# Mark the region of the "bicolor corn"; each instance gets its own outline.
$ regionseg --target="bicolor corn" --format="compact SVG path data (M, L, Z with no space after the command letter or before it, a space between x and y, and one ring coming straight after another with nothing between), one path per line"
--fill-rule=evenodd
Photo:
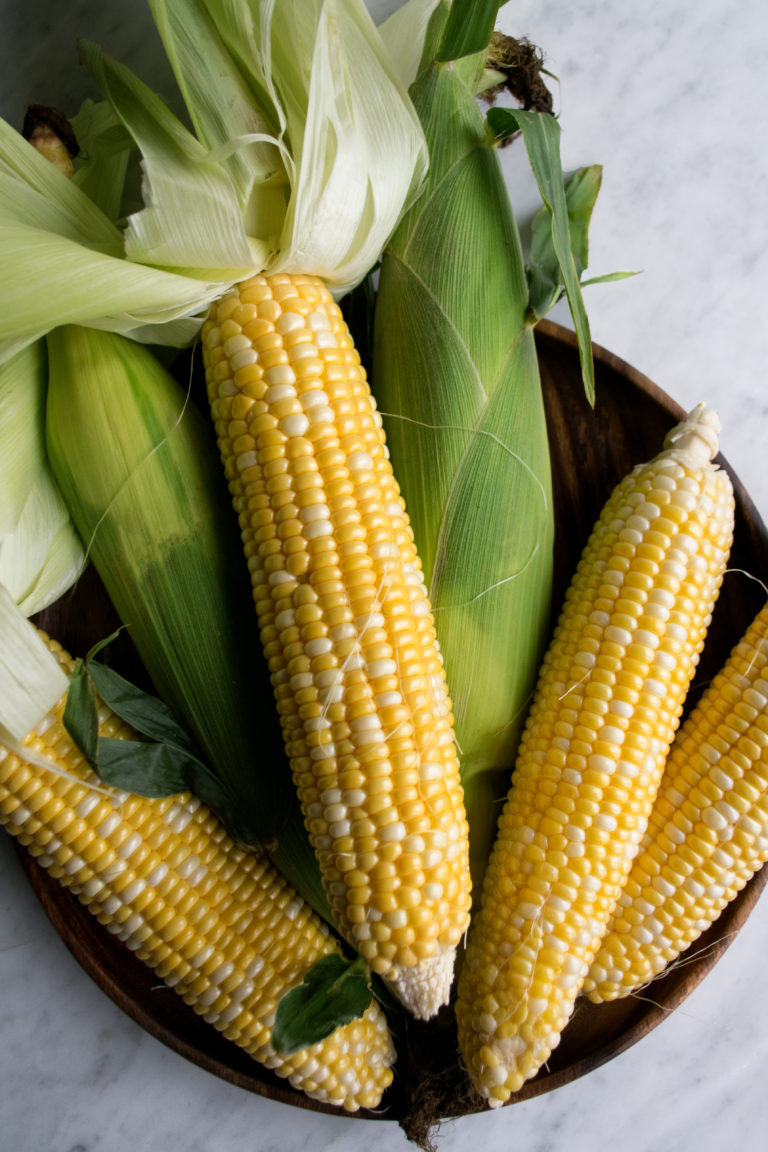
M240 522L260 626L286 744L307 827L341 931L418 1017L429 1017L448 999L457 945L469 922L468 834L450 702L425 585L406 512L391 467L378 414L360 361L340 312L322 281L310 276L273 275L245 281L215 304L202 334L209 397L225 470Z
M610 1000L637 991L659 974L717 920L718 916L768 858L768 608L762 608L677 733L647 829L605 937L584 984L584 991L594 1001Z
M473 1084L493 1108L499 1106L544 1064L560 1038L606 929L644 832L666 758L699 657L727 561L733 531L733 495L728 475L711 461L717 451L719 421L701 405L668 435L662 453L620 481L605 505L580 560L543 665L521 745L459 981L457 1015L461 1052Z
M276 1053L269 1042L280 996L298 984L315 961L339 948L326 927L266 859L237 849L214 816L198 800L186 794L154 801L101 787L63 727L64 698L16 750L0 746L0 822L113 933L206 1020L260 1062L315 1099L349 1110L377 1107L392 1078L393 1048L385 1019L375 1000L362 1016L335 1031L322 1042L286 1056ZM100 734L131 739L132 731L102 704L100 712ZM50 644L69 673L73 661L54 643Z

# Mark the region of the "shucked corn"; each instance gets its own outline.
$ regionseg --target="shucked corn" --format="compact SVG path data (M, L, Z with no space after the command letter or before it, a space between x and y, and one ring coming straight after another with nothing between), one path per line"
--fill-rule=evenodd
M23 742L28 755L53 761L53 771L0 745L0 822L105 925L211 1024L255 1058L313 1098L353 1111L377 1106L392 1077L393 1048L383 1013L374 1001L364 1015L332 1033L326 1040L288 1056L278 1055L269 1043L279 997L299 983L316 959L338 949L325 926L266 860L238 850L211 813L188 794L155 801L93 787L96 782L62 725L64 699ZM131 739L131 730L102 705L100 717L100 734ZM63 665L71 672L72 660L52 643Z
M718 418L700 406L668 435L663 451L650 463L637 468L617 486L603 510L580 561L541 672L484 884L481 909L473 925L458 988L457 1014L461 1051L474 1085L494 1108L500 1105L542 1066L558 1043L613 910L644 831L664 763L698 659L726 563L732 537L733 499L728 475L711 463L717 449Z
M470 900L468 837L450 703L427 594L409 523L389 462L379 417L348 330L328 290L315 277L276 275L245 281L215 304L202 336L209 392L222 457L242 530L261 630L296 787L330 901L343 933L418 1017L429 1017L449 996L456 946L467 926Z
M768 858L768 604L759 613L676 735L646 832L602 944L585 982L584 990L594 1002L626 996L649 982L705 931Z

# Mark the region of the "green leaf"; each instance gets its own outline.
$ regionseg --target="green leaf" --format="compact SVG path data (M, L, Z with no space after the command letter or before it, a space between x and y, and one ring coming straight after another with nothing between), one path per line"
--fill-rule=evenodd
M165 704L158 698L147 693L127 680L107 665L92 661L89 669L99 695L109 707L141 734L152 740L165 743L199 760L200 756L191 738Z
M557 301L564 290L563 282L553 240L552 216L548 208L544 207L534 217L531 227L531 246L529 264L530 307L537 320L543 317ZM565 189L572 254L579 277L588 264L588 232L592 212L600 187L602 170L598 165L578 171L566 182Z
M62 719L65 728L91 767L97 772L98 758L99 730L98 703L96 690L85 660L78 658L70 679L65 708Z
M565 184L572 253L582 288L596 284L614 282L633 276L635 272L621 271L585 278L583 274L588 264L588 236L592 213L600 188L602 168L597 165L578 170ZM551 215L545 206L533 219L531 227L531 245L529 267L530 310L536 320L543 318L560 298L565 290L557 257L554 250Z
M97 760L95 767L101 780L106 784L134 794L150 798L161 798L192 790L190 779L192 766L188 758L179 753L177 749L161 743L132 741L102 736L98 741Z
M581 281L583 287L604 283L609 283L616 282L627 279L639 274L637 271L625 270L619 270L612 273L603 274L585 279Z
M579 273L573 252L567 200L560 153L560 126L552 115L528 111L491 108L487 114L488 125L495 138L501 140L518 130L522 131L531 167L550 218L553 250L556 258L576 333L585 392L590 403L594 404L595 382L589 322L581 293Z
M275 1052L289 1055L305 1047L321 1042L339 1027L362 1015L369 1005L372 997L367 966L360 956L351 962L335 953L319 959L309 970L302 983L283 996L278 1004L271 1042Z
M579 170L566 182L565 187L570 232L571 248L578 275L581 276L588 264L588 234L593 210L600 190L602 179L602 166L593 165Z
M255 843L259 838L245 820L226 784L209 767L199 755L191 738L175 719L162 701L132 684L113 670L92 658L117 636L117 632L94 645L85 659L77 660L70 684L63 718L64 726L94 771L105 784L146 798L161 798L189 791L219 815L233 839L243 843ZM99 736L98 697L147 740L133 740Z
M500 5L499 0L453 0L446 25L436 58L440 63L459 59L485 50L489 44Z

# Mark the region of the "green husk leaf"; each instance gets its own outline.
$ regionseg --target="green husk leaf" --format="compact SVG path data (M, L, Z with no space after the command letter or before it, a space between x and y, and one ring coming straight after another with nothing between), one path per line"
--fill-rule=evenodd
M131 332L143 324L166 325L169 344L179 338L178 318L196 315L222 291L220 285L125 261L121 232L75 182L68 179L5 122L0 119L0 364L63 322L91 324L121 332ZM199 326L199 321L180 330L187 340ZM111 191L122 181L122 172Z
M529 266L530 308L537 319L544 317L565 290L554 245L551 212L543 206L533 219L531 226L531 246ZM592 212L600 189L602 170L599 165L577 171L565 184L565 188L571 248L577 275L581 278L588 263L588 233Z
M6 122L0 118L0 203L3 219L33 223L103 253L118 256L122 250L121 236L116 226L76 184L62 173Z
M452 0L449 15L436 58L440 62L454 61L476 53L485 51L490 41L500 4L499 0Z
M229 141L264 135L278 136L281 128L279 113L263 79L235 66L217 26L219 14L211 11L204 0L193 0L180 5L172 0L149 0L149 5L196 134L205 150L216 150ZM274 173L277 159L274 144L255 139L246 149L236 148L222 159L222 166L229 175L241 206L247 206L244 215L246 229L252 236L256 220L252 211L258 202L258 186ZM243 28L241 46L253 44L247 28ZM234 18L243 9L234 9L230 16ZM284 193L280 217L284 210Z
M495 139L500 140L518 130L522 131L530 163L546 208L551 218L552 244L576 332L583 381L586 395L590 403L594 405L595 393L594 367L589 323L581 292L578 268L573 254L567 201L560 155L560 128L556 119L548 114L516 109L491 108L487 114L487 121Z
M283 996L278 1004L271 1039L272 1048L280 1054L289 1055L305 1047L321 1042L337 1029L363 1014L370 1004L372 997L367 966L360 956L350 962L341 955L334 953L321 958L309 969L301 983Z
M453 704L470 830L473 881L478 891L501 800L505 796L526 706L548 631L552 559L553 516L547 435L532 330L528 323L528 291L522 250L496 148L489 142L471 78L452 68L425 69L411 92L430 144L430 169L423 195L406 216L383 254L375 318L373 386L385 423L393 464L406 501L431 599Z
M222 287L147 267L90 250L79 243L47 230L10 221L0 202L0 363L58 325L72 323L103 327L114 332L131 332L143 323L163 324L189 312L198 312L219 295ZM183 333L185 343L191 333L187 326ZM172 329L168 334L168 343L174 342ZM45 282L47 289L42 295L39 287Z
M47 412L49 458L72 517L118 613L133 640L157 693L192 735L201 755L240 803L242 825L249 824L252 842L271 841L295 802L276 720L268 709L258 716L252 704L260 692L272 703L241 543L210 425L168 373L145 348L114 335L83 328L58 328L48 337L50 370Z
M78 658L75 663L70 680L62 721L65 728L91 768L97 772L99 733L98 701L94 683L85 660Z
M4 585L0 583L0 740L6 736L14 742L23 740L42 720L67 690L68 680L66 674L37 631L16 604L14 598Z
M46 465L33 484L14 532L0 536L0 582L5 584L28 617L49 606L74 585L85 567L85 550L72 522L62 496Z

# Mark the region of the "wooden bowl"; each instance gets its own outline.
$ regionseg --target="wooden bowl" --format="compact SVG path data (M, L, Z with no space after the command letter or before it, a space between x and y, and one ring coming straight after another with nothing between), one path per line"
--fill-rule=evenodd
M574 336L565 329L546 321L538 327L537 336L552 451L557 517L555 610L559 605L585 540L611 488L632 466L657 454L667 430L682 417L684 411L644 376L606 351L595 347L597 403L593 411L584 399ZM249 1058L188 1008L171 990L159 988L152 973L20 849L23 865L32 887L60 936L84 969L119 1006L152 1035L206 1070L251 1092L306 1109L334 1112L334 1108L313 1102ZM589 1072L635 1044L677 1008L713 967L748 916L768 877L768 869L758 873L706 934L693 947L694 957L656 981L652 1000L629 998L600 1006L581 1000L546 1068L511 1098L511 1103L548 1092ZM398 1120L412 1140L425 1144L431 1122L485 1109L482 1101L470 1091L456 1059L455 1027L451 1011L446 1010L435 1021L423 1025L403 1017L395 1023L398 1039L397 1075L378 1113L359 1112L362 1118ZM696 683L709 681L761 605L762 593L756 582L735 574L725 579ZM84 652L93 634L104 635L102 592L92 585L66 604L48 611L42 624L72 652ZM736 528L731 564L765 580L768 576L768 535L748 496L726 461L720 459L733 478L736 498Z

